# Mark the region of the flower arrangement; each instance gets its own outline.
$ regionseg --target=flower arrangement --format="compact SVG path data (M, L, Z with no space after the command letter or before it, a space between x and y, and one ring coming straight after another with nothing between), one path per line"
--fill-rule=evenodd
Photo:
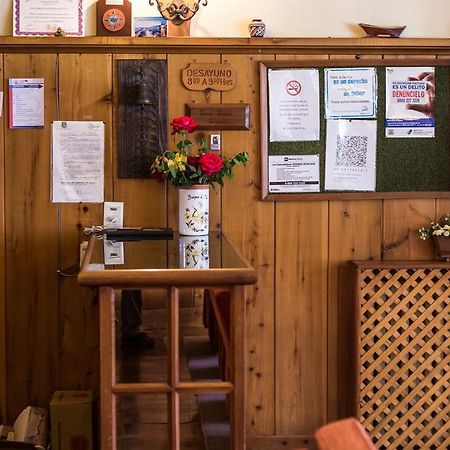
M422 227L418 229L420 239L426 240L433 236L450 237L450 213L448 213L443 216L436 222L431 222L430 227Z
M248 152L240 152L230 159L209 151L206 146L204 139L199 140L199 149L193 153L193 145L191 141L187 139L187 135L197 129L199 125L190 117L184 116L173 119L170 124L172 127L172 135L180 136L180 140L176 144L177 151L167 151L155 158L151 166L151 172L153 176L161 181L166 180L170 181L174 186L186 186L199 184L204 185L208 184L214 187L216 183L223 187L223 178L233 178L233 167L236 165L246 165L248 161Z

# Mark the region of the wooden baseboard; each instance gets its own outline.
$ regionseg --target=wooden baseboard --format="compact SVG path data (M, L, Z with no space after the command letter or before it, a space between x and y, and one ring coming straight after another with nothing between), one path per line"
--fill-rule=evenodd
M317 448L315 439L313 435L306 435L302 436L294 435L288 436L248 436L246 440L247 450L299 450L301 449L316 450Z

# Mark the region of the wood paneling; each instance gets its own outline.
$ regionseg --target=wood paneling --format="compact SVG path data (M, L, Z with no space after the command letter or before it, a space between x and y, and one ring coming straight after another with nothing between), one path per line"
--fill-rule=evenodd
M276 434L294 434L301 430L303 434L313 434L316 428L326 422L327 372L327 276L328 254L328 202L308 202L292 203L288 202L276 204L276 229L275 322L275 359L276 399L275 403L276 423Z
M8 343L7 362L7 390L8 420L15 419L20 410L30 404L45 405L59 379L58 286L56 274L57 266L57 207L49 201L50 184L50 121L56 119L56 55L8 55L4 59L4 74L6 79L32 77L45 78L45 127L41 129L5 129L5 202L6 226L6 338Z
M165 185L152 179L122 179L117 177L118 171L117 134L113 132L113 177L114 191L113 200L123 202L126 206L124 210L124 226L131 226L162 227L167 227L166 197ZM117 87L117 60L130 59L166 59L166 55L156 54L122 54L118 55L114 55L113 62L113 86ZM113 116L114 124L117 125L117 93L114 92L113 100L114 100ZM150 162L147 169L150 171Z
M405 259L433 259L434 254L433 249L429 242L425 242L419 239L418 228L429 223L434 219L435 213L435 200L424 200L384 200L383 205L383 240L382 259L386 260Z
M59 88L60 120L92 120L105 122L105 200L112 200L112 151L111 146L112 112L111 96L112 92L112 56L107 54L103 55L83 54L79 55L59 55ZM61 299L60 304L60 389L96 389L98 384L98 308L94 301L94 291L83 288L78 285L76 278L62 276L60 280ZM84 227L103 223L103 205L87 203L60 204L60 266L62 271L72 273L79 263L79 251L80 243L87 238L83 233Z
M419 240L417 229L450 210L450 201L429 199L304 202L260 202L259 60L280 59L347 59L357 54L364 58L432 57L437 54L449 60L450 40L316 39L180 39L159 40L96 38L77 39L67 38L30 39L0 38L1 47L15 52L4 56L4 88L9 77L45 77L46 127L40 130L9 130L3 121L0 134L0 283L5 289L0 294L0 343L0 409L5 409L6 382L9 421L27 404L46 406L54 389L98 388L98 310L92 290L80 288L73 277L57 277L57 269L70 273L76 270L83 227L102 223L102 205L84 204L52 205L49 199L50 175L50 120L102 120L106 121L105 199L125 202L125 225L177 226L177 191L151 180L118 179L114 115L115 108L116 60L128 58L166 59L168 63L169 119L185 114L185 103L250 103L250 131L221 131L223 153L229 156L246 149L250 155L249 167L236 169L236 177L221 189L211 191L211 229L222 229L258 270L258 284L247 291L247 369L247 427L250 448L268 448L272 445L289 448L313 446L307 439L317 427L337 416L337 298L340 266L349 259L433 259L432 243ZM229 62L237 72L237 87L225 93L212 92L206 100L205 93L186 90L181 81L181 69L194 62L205 63ZM1 350L6 338L6 357ZM175 147L169 136L169 149Z
M372 200L371 201L335 202L330 202L329 219L329 247L328 270L328 408L328 421L336 420L338 416L338 385L337 374L339 357L338 342L338 328L343 325L338 323L338 302L340 269L346 261L356 259L379 259L381 254L382 201Z
M244 149L249 152L249 167L235 169L236 177L231 181L227 181L222 193L223 209L223 230L237 246L243 250L246 257L256 269L258 274L258 282L256 286L247 288L247 390L247 429L249 434L270 435L274 433L274 346L274 203L257 201L261 197L260 186L260 170L261 164L259 134L259 79L258 75L259 61L264 58L255 55L245 58L235 55L231 56L227 55L222 61L231 64L238 74L238 84L234 90L222 93L222 101L228 103L250 103L250 120L251 126L249 131L227 131L222 133L222 143L223 153L229 157Z
M3 134L5 112L0 118L0 423L4 423L6 416L6 329L5 325L6 315L5 292L5 206L4 183L5 170L4 133ZM0 59L0 80L5 87L3 76L3 54ZM0 107L3 108L3 103Z

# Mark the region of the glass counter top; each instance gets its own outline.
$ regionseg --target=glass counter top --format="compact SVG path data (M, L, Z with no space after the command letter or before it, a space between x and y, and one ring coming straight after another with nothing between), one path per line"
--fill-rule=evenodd
M220 232L212 232L208 235L200 236L184 236L174 233L172 238L162 239L144 238L137 240L118 239L112 240L99 239L92 236L78 279L81 284L94 285L104 285L103 281L108 281L108 285L122 285L126 281L127 285L156 285L161 276L175 279L180 281L180 285L197 285L202 280L234 276L237 281L230 284L253 284L256 280L255 271L249 264L234 248Z

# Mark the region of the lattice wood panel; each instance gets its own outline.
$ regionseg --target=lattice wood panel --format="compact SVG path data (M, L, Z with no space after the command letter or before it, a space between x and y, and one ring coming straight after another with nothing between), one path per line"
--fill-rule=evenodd
M371 435L379 449L414 449L441 450L450 448L450 420L449 389L450 379L449 360L450 335L449 326L450 292L450 271L443 269L370 269L361 272L361 318L360 347L361 351L360 374L361 389L360 406L361 421Z

